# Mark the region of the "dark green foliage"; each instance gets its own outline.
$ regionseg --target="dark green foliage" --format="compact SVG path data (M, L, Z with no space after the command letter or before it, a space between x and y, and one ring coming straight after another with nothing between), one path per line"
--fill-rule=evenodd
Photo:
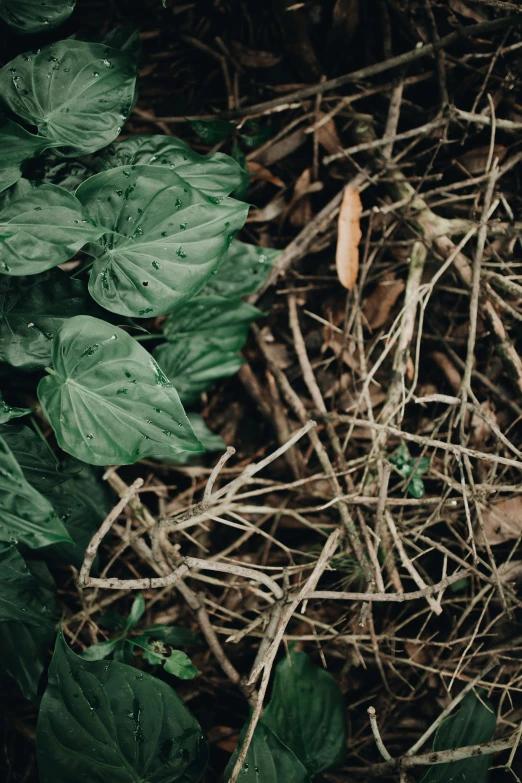
M36 699L39 681L46 662L47 652L54 639L56 606L52 579L42 563L33 563L34 574L29 570L23 558L14 546L6 548L0 547L0 636L2 640L2 654L0 658L0 672L9 675L17 681L24 696L29 699Z
M472 691L465 696L457 712L443 720L436 732L433 747L434 752L481 744L492 740L496 726L496 714L486 697L484 690L479 688L476 692ZM456 762L432 765L421 778L421 783L487 783L489 776L489 768L491 761L491 756L484 755L467 758Z
M51 29L60 25L70 16L75 6L75 0L48 0L44 3L39 0L0 0L0 17L16 32L20 34L29 34Z
M256 727L247 755L240 774L241 783L294 783L307 783L309 779L306 769L290 749L285 745L281 741L262 720ZM236 749L227 766L224 777L225 783L229 780L237 759L238 749ZM247 723L239 736L238 748L240 747L247 729Z
M292 652L278 664L272 696L263 716L263 722L292 750L308 771L312 775L343 763L346 746L346 724L344 699L333 677L325 670L314 667L305 652Z
M404 444L400 444L395 454L389 457L390 462L395 466L400 474L406 478L410 477L407 487L409 494L413 497L418 499L423 497L425 492L424 483L421 476L428 469L430 462L429 457L422 457L419 459L411 457L409 450Z
M68 783L85 779L89 781L105 780L109 772L112 783L195 783L202 778L207 758L206 744L199 725L170 686L147 674L121 663L108 661L87 661L71 652L60 632L49 672L49 681L40 709L37 728L37 752L41 783Z
M175 454L181 451L202 451L201 446L193 432L175 389L148 353L124 331L105 322L88 316L78 316L66 322L53 343L52 358L53 372L39 382L38 395L46 416L52 424L61 447L76 458L93 465L130 464L143 457Z
M53 269L41 274L20 278L0 277L0 362L25 370L31 370L43 368L50 363L52 341L60 326L70 318L76 315L100 312L88 294L86 283L82 280L75 280L59 269Z

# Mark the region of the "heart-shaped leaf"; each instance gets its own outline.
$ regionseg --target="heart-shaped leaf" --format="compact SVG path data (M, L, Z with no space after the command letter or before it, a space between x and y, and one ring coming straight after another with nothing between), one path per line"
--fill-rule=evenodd
M48 500L30 485L4 439L0 436L0 540L20 542L31 548L35 549L59 542L70 542L71 538Z
M4 102L10 109L29 124L37 126L39 135L48 139L51 145L59 144L62 154L88 154L101 149L116 138L132 106L136 75L136 63L132 54L115 49L105 44L66 39L41 48L36 52L28 52L15 58L0 70L0 93Z
M59 445L78 459L93 465L131 464L144 457L175 454L181 451L201 451L201 446L193 432L175 389L149 353L125 332L98 319L87 316L77 316L66 322L53 342L52 354L53 372L39 382L38 395L45 414L54 428Z
M0 120L0 192L15 183L21 176L21 167L25 161L39 154L49 147L49 142L28 132L19 125L2 116ZM0 0L0 12L3 5Z
M92 781L109 779L114 783L195 783L203 776L207 758L207 750L200 726L170 686L152 676L120 663L107 661L87 661L71 652L60 632L49 672L49 683L41 704L37 728L37 755L41 783L68 783L85 779Z
M168 342L155 348L154 355L176 387L183 402L192 402L216 380L233 375L244 362L237 352L244 345L251 322L263 314L258 309L240 300L214 296L200 296L179 307L165 322L164 333Z
M346 727L344 697L331 674L325 670L314 667L306 653L293 651L278 664L272 697L263 715L263 720L272 730L297 756L311 776L343 762L346 746Z
M256 727L240 775L241 783L284 783L307 783L309 779L306 769L290 749L284 745L281 741L262 720ZM227 766L224 777L225 783L229 781L237 759L238 750L236 749ZM241 746L247 727L245 725L239 737L238 748Z
M13 188L5 193L0 208L0 273L15 276L32 275L49 269L68 260L87 242L92 241L100 236L102 232L89 222L83 213L81 205L74 195L59 187L49 184L36 185L21 179Z
M53 453L47 444L30 428L20 424L0 425L0 435L6 443L19 465L26 479L37 491L45 493L67 480L67 476L58 470Z
M228 155L218 152L203 156L192 150L190 146L179 139L162 135L144 136L137 135L115 143L98 155L92 162L97 170L102 171L122 166L141 164L165 166L173 170L193 187L210 196L221 197L230 195L243 181L244 173L236 161Z
M2 655L0 659L0 670L12 677L17 681L25 697L32 700L36 699L39 681L44 667L48 648L52 643L55 633L55 611L54 588L51 578L47 571L48 586L43 584L28 568L24 560L14 546L0 552L0 635L2 639ZM42 571L40 563L36 574Z
M261 287L270 271L274 260L282 252L271 248L264 248L234 240L231 245L223 262L214 276L207 283L202 294L214 294L229 297L241 297L252 293Z
M32 412L32 409L29 409L14 407L5 402L3 395L0 391L0 424L4 424L12 419L24 416Z
M496 713L487 699L485 690L480 688L476 690L480 698L472 691L465 696L457 712L443 720L436 732L433 747L433 752L454 749L470 745L481 744L492 740L496 726ZM488 779L488 772L492 757L491 755L483 755L468 758L455 762L434 765L428 768L419 783L467 783L471 781L475 783L485 783Z
M70 278L64 271L55 268L44 273L22 279L5 276L0 277L0 361L24 370L40 369L49 364L53 337L64 322L75 315L91 313L97 307L88 293L86 282Z
M28 34L49 30L62 24L71 14L75 6L75 0L46 0L45 4L38 0L0 0L0 17L19 34Z
M92 221L106 230L99 243L91 243L85 250L96 258L88 288L96 301L110 311L130 316L154 316L164 314L196 294L218 267L228 248L233 235L244 223L248 209L245 204L229 199L216 202L193 188L174 171L160 166L138 165L118 168L92 176L77 189L76 194Z

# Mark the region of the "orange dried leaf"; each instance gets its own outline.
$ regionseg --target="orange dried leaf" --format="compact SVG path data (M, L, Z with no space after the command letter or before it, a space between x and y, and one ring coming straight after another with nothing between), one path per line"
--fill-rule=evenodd
M362 235L360 225L360 220L362 212L362 205L358 190L349 185L345 188L338 219L338 238L336 254L336 264L338 276L342 285L349 290L356 284L359 267L359 245Z
M252 181L257 180L266 181L278 187L284 187L284 182L278 177L273 174L269 169L254 161L248 161L247 166Z

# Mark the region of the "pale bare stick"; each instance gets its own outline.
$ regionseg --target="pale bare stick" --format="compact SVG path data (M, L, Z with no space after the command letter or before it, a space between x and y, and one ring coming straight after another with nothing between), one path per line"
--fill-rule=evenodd
M234 455L236 451L234 447L228 446L226 451L220 458L218 462L211 472L204 491L203 504L211 502L210 500L215 482L220 472L230 457Z
M240 774L258 722L262 711L264 696L267 689L273 664L282 638L289 621L300 602L308 597L308 593L312 591L327 566L330 559L334 554L339 542L341 532L338 528L330 536L324 547L312 573L296 599L291 602L290 606L283 611L278 628L274 636L274 640L267 649L264 659L253 669L247 684L253 686L261 670L263 670L262 678L257 699L246 733L230 778L228 783L236 783Z
M92 537L86 549L83 563L81 567L77 582L78 588L86 587L89 581L89 577L91 568L101 542L123 510L137 493L144 483L143 478L137 478L127 490L120 500L109 513L98 530Z
M425 590L430 587L424 581L412 563L406 552L401 538L398 533L395 523L391 514L386 508L384 515L393 540L402 562L404 566L420 590ZM426 600L433 612L437 615L442 614L442 609L438 601L432 598L429 593L425 593Z
M378 726L376 712L374 707L370 706L367 710L370 722L372 732L377 748L384 759L389 762L393 762L393 759L387 750L381 738Z
M194 505L187 511L174 517L165 519L160 519L158 523L160 527L167 527L176 526L185 521L191 519L195 516L205 512L212 504L216 500L225 495L229 496L236 492L240 487L249 482L254 475L281 456L299 440L312 429L317 426L315 421L308 420L299 430L294 433L288 441L267 457L262 460L258 463L254 463L248 466L238 477L215 492L210 493L206 500Z
M399 760L399 764L406 769L416 766L423 766L453 762L469 758L473 758L484 755L491 755L495 753L515 747L518 741L518 736L516 735L508 740L500 739L486 743L442 751L433 752L411 757L404 757Z
M449 443L424 436L421 436L406 432L394 427L356 418L346 415L329 413L327 417L343 422L353 424L360 427L369 428L386 431L390 434L409 441L455 453L459 452L475 458L487 461L495 462L522 470L522 462L491 453L487 453L465 447L459 444Z
M379 592L381 593L332 591L327 590L319 591L315 591L309 594L309 600L339 600L354 601L377 602L387 602L402 603L407 601L421 599L436 594L445 589L450 585L466 577L470 574L469 570L464 569L458 571L451 575L444 578L435 585L430 585L416 591L391 593Z

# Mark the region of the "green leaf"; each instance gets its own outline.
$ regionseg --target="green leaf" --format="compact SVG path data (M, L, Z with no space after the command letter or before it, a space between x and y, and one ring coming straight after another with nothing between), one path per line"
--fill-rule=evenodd
M245 342L251 322L263 314L258 309L240 300L216 296L200 296L178 308L165 322L164 333L168 342L157 347L154 354L177 389L184 404L191 402L216 381L234 374L244 362L237 352Z
M25 478L37 491L45 494L58 485L66 481L68 477L58 470L53 454L49 446L29 427L19 424L0 425L0 435L9 448L21 468Z
M187 342L197 335L218 342L224 352L240 350L245 343L249 328L252 322L264 314L257 308L241 300L212 295L207 296L201 295L177 308L166 320L164 324L164 336L170 343Z
M243 126L243 131L240 136L245 146L252 149L259 146L270 139L273 135L273 129L267 126L261 127L257 121L253 120L247 120Z
M230 199L215 201L193 188L174 171L160 166L137 165L129 167L121 167L92 176L78 188L76 195L93 221L104 228L105 234L99 242L88 245L85 251L96 258L89 283L90 293L97 302L110 311L130 316L155 316L167 313L197 293L218 267L228 248L233 235L244 223L248 209L247 205Z
M41 783L68 783L85 779L91 781L109 780L114 783L195 783L202 778L207 759L207 750L200 726L170 686L152 676L120 663L103 661L87 661L71 652L60 632L57 641L54 656L49 671L49 683L41 704L37 727L37 756Z
M126 631L130 630L133 626L137 624L142 616L145 610L145 601L141 593L138 593L132 604L131 608L126 624Z
M344 698L332 675L326 671L313 666L307 654L293 651L278 664L272 697L263 715L263 722L291 749L312 775L343 763L346 746L346 727Z
M204 141L210 145L215 145L225 140L235 129L235 124L224 120L217 119L208 121L198 120L190 120L189 124L193 131Z
M181 679L192 679L200 674L199 670L192 663L187 655L183 652L179 650L173 650L170 655L165 661L164 666L165 671Z
M201 640L199 636L188 629L175 627L162 624L157 624L143 629L142 634L162 641L171 646L188 646L198 644Z
M48 0L44 3L39 0L0 0L0 17L16 32L20 34L29 34L52 29L60 25L68 19L75 7L75 0Z
M412 476L410 482L408 483L407 490L411 496L418 499L423 497L425 493L425 488L424 483L417 471Z
M275 259L282 252L268 248L264 248L234 240L231 245L223 262L216 273L209 281L203 290L203 294L213 294L231 297L245 296L254 292L261 287L268 275Z
M0 273L13 276L30 275L42 272L68 260L87 242L98 238L102 232L85 219L81 205L73 195L62 188L49 184L36 185L21 179L11 190L6 193L0 207Z
M43 378L38 385L38 395L45 414L54 428L59 445L78 459L93 465L131 464L146 456L162 456L186 451L198 451L202 448L193 432L176 391L149 353L125 332L91 316L78 316L65 322L54 341L52 350L53 374Z
M151 641L145 634L127 639L129 644L140 647L143 651L143 658L152 665L164 665L165 671L176 676L181 679L192 679L200 674L199 670L192 664L189 657L181 651L168 649L162 641Z
M28 483L19 465L4 439L0 436L0 539L20 542L31 548L35 549L59 542L72 541L66 529L55 513L48 499L43 496Z
M0 277L0 361L24 370L32 370L44 368L50 363L52 343L54 336L64 322L75 315L92 313L94 309L98 310L88 293L86 283L80 280L73 279L60 269L53 269L38 275L22 278Z
M262 720L256 727L240 775L241 783L284 783L306 783L309 779L306 769L290 749L284 745L281 741ZM238 749L236 749L227 766L224 776L225 783L229 781L238 756ZM239 735L238 748L241 746L247 727L246 724Z
M10 547L0 552L0 636L2 640L2 655L0 659L0 670L17 681L25 698L36 700L39 681L45 665L47 650L53 641L55 630L55 610L54 591L45 587L30 571L15 547Z
M37 126L39 135L48 139L51 145L61 145L60 150L63 154L85 154L94 152L110 143L119 134L132 105L136 75L136 63L132 54L116 50L106 45L67 39L41 48L36 52L28 52L15 58L0 70L0 93L5 104L28 124Z
M248 170L246 157L236 142L233 146L232 156L234 160L240 168L241 172L241 180L236 188L233 192L234 197L240 200L245 200L250 186L250 176Z
M142 136L137 135L115 143L98 155L92 162L95 168L100 171L108 170L117 167L141 164L164 166L174 171L193 187L210 196L217 197L227 196L240 186L243 180L244 173L236 161L228 155L218 152L203 156L192 150L190 146L179 139L160 135Z
M225 352L221 350L217 339L213 340L197 335L188 342L184 343L180 341L165 343L157 347L152 354L161 365L169 378L173 379L183 404L188 404L196 401L200 395L217 381L234 375L243 364L243 360L235 351Z
M81 656L84 660L95 661L103 660L113 653L122 642L120 638L117 639L104 641L86 648L81 654Z
M83 465L81 471L57 488L48 496L57 514L65 526L74 543L61 543L48 548L45 552L46 560L57 563L72 565L79 569L82 563L87 545L98 528L116 502L107 483L102 480L98 470L88 465ZM96 568L97 557L94 562L93 572ZM66 462L66 470L70 467Z
M14 418L22 417L31 413L33 409L20 408L11 406L5 401L3 396L0 391L0 425L7 422Z
M108 630L125 631L127 622L125 617L119 613L111 610L108 610L97 617L96 621L99 626Z
M225 451L226 446L221 437L210 430L203 419L199 414L192 413L188 413L188 418L195 434L206 452L210 452ZM164 460L171 464L182 465L189 464L195 457L200 456L189 452L183 452L168 459Z
M15 183L21 176L22 164L27 160L43 152L50 145L47 141L26 131L19 125L4 117L0 117L0 192ZM2 4L0 0L0 16L1 14Z
M472 690L464 698L458 711L441 722L436 732L432 752L436 752L492 741L496 726L496 714L486 697L484 689L476 688L478 696ZM488 772L492 755L471 757L460 761L434 765L429 768L422 777L420 783L486 783L489 777Z

